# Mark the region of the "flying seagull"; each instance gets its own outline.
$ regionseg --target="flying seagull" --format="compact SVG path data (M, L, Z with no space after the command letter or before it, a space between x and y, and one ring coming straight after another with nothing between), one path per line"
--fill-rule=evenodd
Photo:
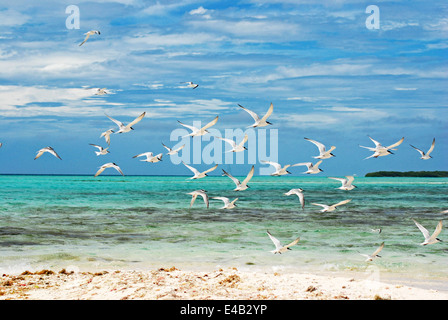
M162 142L163 147L165 147L168 151L167 155L172 155L176 154L182 149L185 147L185 144L180 147L176 149L173 149L168 147L164 144Z
M421 150L417 148L412 145L409 145L416 150L421 154L421 158L420 159L426 160L432 158L432 156L428 155L433 151L435 144L435 138L434 138L431 145L429 149L426 153Z
M230 139L223 138L219 137L215 137L229 143L232 147L233 148L225 153L232 152L240 152L248 149L243 145L247 142L248 138L248 136L246 133L242 141L237 145L236 142Z
M302 173L311 174L316 174L323 171L322 169L318 168L319 166L322 162L322 160L320 160L314 164L310 162L300 163L298 163L291 166L299 166L303 165L307 166L307 171L306 171Z
M390 154L394 154L389 150L395 150L397 149L393 149L398 146L404 141L404 137L403 137L398 141L395 143L391 145L386 147L381 145L380 143L369 136L369 137L374 143L376 148L361 146L359 147L365 148L371 151L375 152L370 156L364 159L375 158L381 157L382 156L386 156Z
M329 205L322 204L316 203L311 203L311 204L323 207L323 209L319 212L331 212L337 209L335 207L343 205L351 201L351 199L348 200L344 200L340 202L329 206Z
M42 156L45 152L49 152L50 153L59 159L62 160L58 154L55 151L52 147L46 147L41 149L37 152L36 158L35 156L34 160L35 160Z
M97 93L96 91L95 95L101 95L108 94L108 91L107 93L106 88L98 88Z
M104 132L100 135L100 138L104 137L106 142L107 142L108 145L110 145L110 135L115 132L111 129L108 130Z
M331 147L327 152L325 145L319 142L305 137L304 139L309 141L316 145L318 148L320 153L319 156L315 156L314 158L319 159L327 159L335 156L331 152L336 148L335 146L331 146Z
M124 175L122 171L119 166L114 163L107 163L103 165L99 168L99 169L94 176L95 177L96 177L102 173L105 169L109 168L113 168L119 172L120 174L124 176Z
M111 152L108 151L108 148L104 148L98 145L94 144L90 144L90 145L95 147L99 149L99 151L95 151L96 155L98 156L103 155L105 155Z
M92 31L87 31L89 32L85 33L86 36L84 40L81 44L78 45L81 46L88 40L90 36L96 34L100 35L100 31L96 30L90 30Z
M200 172L195 168L186 164L183 160L182 163L195 174L193 175L195 176L188 178L191 179L197 179L202 178L208 175L206 174L216 169L218 165L219 164L217 164L211 168L205 171L201 172Z
M365 254L360 254L365 257L366 257L366 260L364 261L374 261L372 260L378 257L382 257L377 254L384 248L384 241L371 255Z
M195 89L200 85L194 83L190 81L191 82L181 82L183 83L187 83L189 88L190 87L192 87L190 88Z
M192 196L192 197L190 205L190 209L191 208L195 201L197 197L197 196L201 196L204 200L204 201L208 209L209 207L209 198L206 190L200 189L201 190L197 190L186 194L188 194Z
M230 199L226 197L212 197L212 199L222 200L224 202L224 206L219 209L231 209L236 207L236 206L235 202L239 199L237 198L236 198L232 201L228 200Z
M206 135L204 134L210 133L206 130L216 124L217 121L219 116L216 116L213 120L203 127L202 128L198 128L181 123L183 122L178 121L181 125L191 130L192 132L188 135L184 136L193 136L191 137Z
M260 162L272 165L275 169L276 171L272 173L271 172L271 176L279 176L288 174L292 174L288 171L287 172L287 168L288 168L292 165L286 165L283 167L278 163L270 161L268 161L260 160Z
M346 190L352 190L357 187L351 183L354 181L354 176L346 176L346 178L329 177L329 179L331 179L336 180L341 182L341 186L337 189Z
M253 176L254 172L254 166L252 166L252 167L245 179L241 182L223 169L222 169L224 177L224 175L230 178L235 183L236 187L233 191L241 191L245 190L250 187L247 184Z
M267 233L270 238L274 244L276 248L273 250L269 252L271 252L275 254L278 253L280 254L286 252L287 250L291 250L290 248L298 243L300 239L299 237L297 238L292 242L287 245L283 246L279 240L273 236L271 234L268 230Z
M273 104L271 103L269 108L266 114L260 119L258 115L254 112L238 104L239 108L240 107L251 115L255 122L250 126L248 127L262 127L273 124L265 120L272 114L273 110Z
M105 114L107 117L118 125L119 129L120 130L115 133L124 133L134 130L132 126L142 120L142 119L146 114L146 112L143 112L143 113L130 123L125 126L123 123L117 120L112 118L106 114Z
M157 162L162 161L162 157L163 155L164 154L160 153L154 156L152 152L147 152L143 153L133 156L133 158L142 157L142 156L146 156L146 159L140 160L141 161L149 162L153 163Z
M296 188L298 189L292 189L285 193L284 194L289 196L290 195L297 195L300 201L302 209L304 209L305 202L303 193L302 193L304 190L300 188Z
M432 235L430 237L428 230L425 228L423 226L413 219L412 219L418 228L419 228L423 235L425 239L421 244L422 245L434 244L440 242L442 242L443 241L437 238L437 237L440 233L442 229L442 220L440 220L436 227L436 228Z

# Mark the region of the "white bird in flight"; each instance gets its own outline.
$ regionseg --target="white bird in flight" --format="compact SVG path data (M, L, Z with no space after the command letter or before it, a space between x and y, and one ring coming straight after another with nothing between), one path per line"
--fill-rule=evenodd
M361 255L367 258L366 259L365 261L374 261L372 260L378 257L382 257L378 255L380 251L384 248L384 241L371 255L365 254L361 254Z
M146 152L133 156L133 158L135 158L144 156L147 158L139 161L143 161L146 162L155 163L161 161L162 161L162 157L163 155L164 154L160 153L154 156L153 153L154 152Z
M107 117L118 125L119 129L120 130L115 133L124 133L134 130L132 126L141 121L146 114L146 112L143 112L143 113L130 123L126 125L125 125L121 122L117 120L112 118L106 114L105 114Z
M190 179L197 179L206 177L208 173L216 169L218 165L219 164L217 164L211 168L205 171L201 172L199 171L195 168L186 164L183 160L182 162L183 164L194 173L194 176L189 178Z
M100 135L100 138L104 137L106 142L107 142L108 145L110 145L110 135L115 132L111 129L108 130L104 132Z
M173 149L168 147L164 144L162 142L163 147L167 149L168 151L167 155L172 155L176 154L182 149L185 147L185 144L180 147L176 149Z
M89 144L99 149L99 151L95 151L96 155L98 156L103 155L105 155L111 152L108 151L108 148L104 148L98 145L94 144Z
M224 177L224 175L228 177L235 183L236 187L233 191L243 191L250 187L247 184L251 179L253 177L254 171L254 166L252 166L252 167L245 179L241 182L223 169L222 169Z
M108 91L107 93L106 88L98 88L97 93L96 91L95 95L103 95L108 94Z
M341 186L336 189L347 190L352 190L357 187L356 186L352 184L354 180L354 176L346 176L346 178L329 177L329 179L331 179L336 180L341 182Z
M94 176L95 177L96 177L101 174L104 170L108 168L112 168L116 170L122 175L124 176L124 175L120 167L114 163L107 163L103 165L99 169Z
M416 225L422 233L425 239L420 245L425 245L438 243L443 241L437 238L440 233L442 229L442 220L440 220L436 227L436 228L432 235L429 234L428 230L421 225L416 220L412 219Z
M195 89L200 85L194 83L190 81L191 82L181 82L183 83L187 83L189 88L190 87L192 87L190 88Z
M229 198L225 197L212 197L212 199L215 199L220 200L224 202L224 206L219 209L231 209L236 207L236 206L235 202L239 199L237 198L233 199L235 200L230 201Z
M397 149L393 149L398 146L404 141L404 137L403 137L398 141L395 143L391 145L386 147L381 145L381 143L380 143L369 136L369 137L374 143L376 148L361 146L359 147L365 148L371 151L375 152L370 156L364 159L375 158L377 158L382 156L386 156L390 154L394 154L389 150L395 150Z
M192 196L192 198L190 204L190 208L192 207L197 197L197 196L201 196L203 199L205 203L207 208L209 208L209 198L206 190L201 189L188 193L186 193Z
M299 237L287 245L283 246L279 240L273 236L272 235L268 230L267 233L270 238L274 244L275 245L275 249L269 252L271 252L275 254L279 253L280 254L286 252L287 250L291 250L290 248L298 243L300 239Z
M426 153L421 150L417 148L412 145L409 145L416 150L421 154L421 158L419 159L427 160L433 157L429 154L433 151L435 144L435 138L434 138L431 145L429 149Z
M344 200L338 203L332 205L328 205L316 203L310 203L314 205L323 207L323 209L319 212L331 212L337 209L335 208L342 205L343 205L351 201L351 199L347 199L349 200Z
M47 147L40 149L37 153L36 157L33 159L35 160L42 156L45 152L47 152L53 155L59 159L62 160L60 157L52 147Z
M301 188L295 188L297 189L292 189L285 193L284 194L288 196L291 195L297 195L299 199L302 209L304 209L305 201L303 191L305 191Z
M96 30L90 30L92 31L87 31L89 32L85 33L86 36L84 40L81 44L78 45L81 46L88 40L90 36L96 34L100 35L100 31Z
M331 146L331 147L327 152L325 145L319 142L308 138L304 138L304 139L309 141L316 145L318 147L320 155L313 158L320 159L327 159L333 157L335 157L335 155L331 153L336 147L335 146Z
M246 133L242 141L238 144L236 144L236 142L230 139L223 138L219 137L215 137L222 140L228 143L232 146L232 149L228 151L226 151L226 153L231 152L241 152L248 149L243 145L247 142L248 138L248 136Z
M210 132L206 130L216 124L217 121L219 116L216 116L213 120L203 127L201 128L196 128L196 127L184 124L182 122L178 121L181 125L191 130L193 132L183 137L190 136L194 137L198 136L201 136L206 134Z
M291 166L299 166L303 165L307 166L307 171L306 171L302 173L311 174L316 174L323 171L323 170L319 168L319 166L322 162L322 160L320 160L314 164L314 166L312 162L298 163Z
M275 169L276 171L272 173L271 172L271 176L279 176L288 174L292 174L288 171L287 172L287 168L288 168L292 165L286 165L283 167L278 163L271 161L267 161L261 160L260 162L272 165Z
M269 108L266 114L260 119L258 115L254 112L238 104L239 108L240 107L251 115L255 122L250 126L248 127L262 127L273 124L265 120L272 114L273 110L273 104L271 103Z

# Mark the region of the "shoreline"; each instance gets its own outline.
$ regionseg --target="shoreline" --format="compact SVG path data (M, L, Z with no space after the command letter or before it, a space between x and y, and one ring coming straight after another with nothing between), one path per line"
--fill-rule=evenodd
M42 270L34 272L26 271L18 275L0 275L0 300L448 300L448 292L408 285L383 280L377 281L372 277L361 277L355 273L348 273L327 275L292 272L242 271L235 267L221 268L210 270L182 270L173 266L146 270L124 270L116 269L91 272L76 272L64 269L58 270Z

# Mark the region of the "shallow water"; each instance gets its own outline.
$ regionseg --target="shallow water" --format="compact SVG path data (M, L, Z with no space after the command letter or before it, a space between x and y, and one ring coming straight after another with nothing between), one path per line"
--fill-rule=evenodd
M47 268L77 268L81 270L104 269L147 269L173 266L191 269L206 269L229 266L250 270L281 270L287 272L337 273L350 271L363 274L367 277L405 278L437 282L439 288L448 290L448 237L444 229L438 238L447 241L427 246L420 246L423 236L410 218L416 219L432 233L438 221L447 217L440 211L448 209L448 178L374 178L356 177L354 184L358 187L351 191L338 190L339 182L323 177L285 177L256 176L250 181L248 190L235 193L233 181L226 177L212 176L193 181L186 177L136 176L132 177L106 176L37 176L5 175L0 177L0 246L1 250L0 273L10 273ZM185 193L204 188L210 196L238 197L237 208L223 211L221 200L211 200L208 210L200 197L189 209L191 196ZM299 236L301 240L292 250L282 255L272 254L273 244L266 234L267 229L285 245ZM353 200L331 213L320 213L321 208L310 203L333 204L345 199ZM301 209L297 196L284 196L289 189L299 187L305 190L305 210ZM385 245L380 258L368 263L360 253L371 253L384 241ZM383 229L380 234L370 231L377 228Z

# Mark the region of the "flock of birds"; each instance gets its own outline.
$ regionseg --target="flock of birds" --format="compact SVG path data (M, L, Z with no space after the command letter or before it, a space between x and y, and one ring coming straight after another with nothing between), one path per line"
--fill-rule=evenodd
M276 162L260 160L260 162L273 166L275 170L271 175L276 176L291 174L287 168L298 166L307 166L306 174L317 174L323 171L319 167L324 160L335 156L332 152L336 147L332 145L328 151L324 144L313 139L303 138L315 145L319 151L319 155L312 157L319 160L315 163L310 162L282 165ZM145 111L131 122L127 124L113 118L106 114L105 115L118 126L118 130L109 129L101 133L100 138L104 138L109 147L111 134L127 133L135 129L133 127L145 117ZM374 153L365 159L382 157L392 154L400 144L404 141L404 137L392 145L384 146L369 136L375 147L359 146ZM256 128L272 125L268 120L274 109L272 102L269 108L263 117L252 111L238 104L240 108L248 113L253 118L254 123L248 127ZM442 220L438 223L434 232L430 235L427 229L413 219L415 224L422 233L425 239L420 245L434 244L442 241L437 238L442 229ZM183 137L199 137L209 133L208 129L217 123L219 116L215 118L204 126L199 128L185 124L178 120L179 124L190 130L189 134ZM248 184L254 174L254 165L242 182L223 169L221 174L230 178L235 184L233 191L243 191L249 188ZM276 248L270 252L280 254L286 252L300 241L300 236L285 246L267 230L267 234L274 244ZM222 140L230 145L232 149L226 152L242 152L247 149L244 145L248 140L247 133L239 143L230 139L215 137ZM339 181L341 185L338 189L349 191L357 187L353 184L354 176L346 176L345 178L329 177L331 179ZM182 161L183 165L194 173L189 179L202 179L209 173L217 168L218 164L202 172ZM133 158L145 157L142 161L153 163L162 161L163 152L155 155L150 151L133 156ZM191 196L190 209L199 195L202 198L209 209L209 198L206 190L200 189L187 193ZM310 204L322 207L321 212L332 212L339 206L349 203L352 199L347 199L331 205L316 203ZM94 175L96 177L109 168L114 169L124 176L123 170L113 161L102 165ZM209 197L224 202L222 209L232 209L236 207L237 198L231 201L228 197ZM435 145L435 137L430 147L426 152L411 145L409 145L420 153L420 159L427 160L431 158L430 154L433 150ZM48 146L37 151L34 161L47 152L51 154L61 160L63 160L52 147ZM303 189L297 188L288 191L285 195L297 195L303 210L305 205ZM384 248L384 242L371 254L363 254L368 262L379 257L379 252ZM99 150L94 152L99 156L110 154L107 148L94 144L89 144ZM175 150L162 143L163 147L168 151L167 155L174 155L184 148L185 144ZM86 37L83 42L78 45L82 46L93 34L101 35L100 31L92 30L85 33ZM181 82L187 84L191 89L196 89L199 85L192 82ZM102 95L107 94L106 88L100 88L95 95ZM381 228L376 231L381 233ZM448 213L448 210L442 212Z

